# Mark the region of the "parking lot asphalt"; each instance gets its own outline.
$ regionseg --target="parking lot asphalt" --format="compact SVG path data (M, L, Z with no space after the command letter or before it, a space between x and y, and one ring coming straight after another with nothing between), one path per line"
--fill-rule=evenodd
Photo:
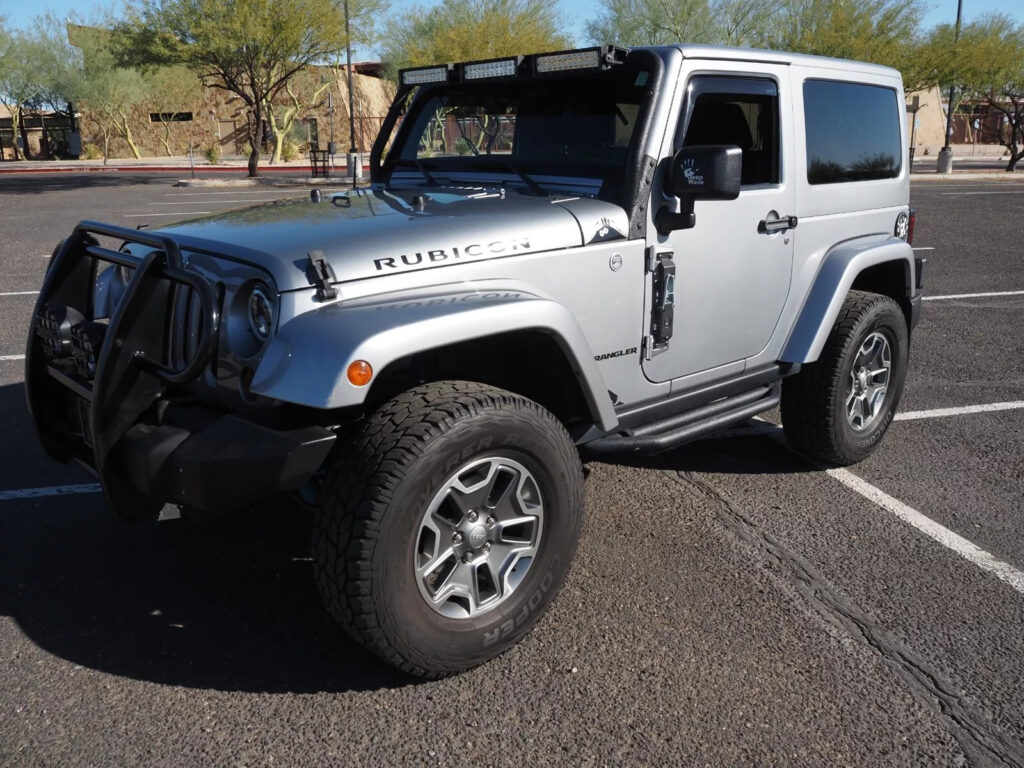
M174 190L172 176L0 177L0 701L0 765L358 764L517 765L591 764L780 765L1024 765L1024 395L1024 248L1020 232L1024 185L1014 181L922 182L911 189L918 217L915 245L929 259L924 317L914 335L903 412L874 456L847 471L822 471L790 451L771 424L775 416L634 465L588 464L586 528L569 582L549 614L521 644L482 668L442 681L418 684L391 672L345 640L318 602L308 558L306 519L263 510L247 518L206 526L180 519L134 526L114 518L85 474L43 458L25 414L20 356L34 299L53 243L82 218L152 226L194 213L305 191Z

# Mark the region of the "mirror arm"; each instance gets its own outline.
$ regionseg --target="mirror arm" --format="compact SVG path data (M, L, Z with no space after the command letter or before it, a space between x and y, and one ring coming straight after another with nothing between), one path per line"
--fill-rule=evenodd
M657 212L654 218L655 226L660 234L665 235L675 231L694 228L696 220L694 209L694 198L690 196L679 197L680 205L679 213L671 211L669 205L663 205Z

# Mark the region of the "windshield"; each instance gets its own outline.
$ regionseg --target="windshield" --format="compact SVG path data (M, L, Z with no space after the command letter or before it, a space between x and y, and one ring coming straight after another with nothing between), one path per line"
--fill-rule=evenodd
M619 66L610 70L555 78L472 82L434 87L417 95L388 160L393 167L411 168L448 181L456 179L479 180L481 175L498 173L516 183L535 181L546 188L581 185L604 197L621 186L627 163L640 133L636 128L645 118L651 75L647 69Z

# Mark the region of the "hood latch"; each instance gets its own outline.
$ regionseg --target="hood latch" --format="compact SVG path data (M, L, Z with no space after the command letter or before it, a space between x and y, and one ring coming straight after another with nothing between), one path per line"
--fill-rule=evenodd
M323 252L319 250L313 250L308 253L309 267L307 274L311 282L316 288L316 300L323 301L336 298L339 292L330 284L336 280L336 276L330 264L326 259Z

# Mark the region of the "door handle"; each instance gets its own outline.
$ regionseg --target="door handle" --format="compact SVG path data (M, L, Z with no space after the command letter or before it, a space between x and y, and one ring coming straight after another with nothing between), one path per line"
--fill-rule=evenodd
M774 234L796 228L798 223L798 218L792 215L780 217L776 212L772 211L762 220L758 223L758 232L764 234Z

